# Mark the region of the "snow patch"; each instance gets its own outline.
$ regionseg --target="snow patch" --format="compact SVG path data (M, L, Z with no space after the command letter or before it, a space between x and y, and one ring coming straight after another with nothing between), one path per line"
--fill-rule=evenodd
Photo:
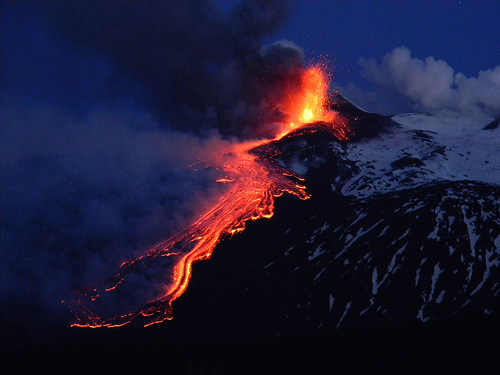
M326 267L322 269L316 276L313 281L316 281L326 269Z
M348 302L346 305L345 311L344 312L336 327L337 330L344 319L348 312L352 304L352 302Z
M438 304L442 303L446 291L444 290L442 290L438 297L436 299L436 303Z
M384 283L388 276L388 273L384 274L384 275L379 283L378 280L378 274L377 267L374 267L372 274L372 294L375 295L378 293L378 290L380 286Z
M263 268L263 269L267 269L275 263L274 261L270 263Z
M439 266L439 262L434 266L434 270L432 278L431 285L430 300L432 299L435 293L435 290L436 284L439 278L439 275L445 270L442 270Z
M392 118L401 125L394 127L383 137L347 144L345 154L347 159L355 163L360 170L340 187L340 192L344 195L353 195L360 198L382 193L419 186L437 180L449 181L470 180L488 183L500 184L500 159L497 154L500 147L500 131L493 132L481 129L488 123L455 116L430 116L415 114L403 114ZM412 157L420 160L423 165L410 165L397 169L391 163L404 157ZM409 207L408 212L419 210L419 206Z
M295 245L292 245L284 254L285 256L289 256L291 251L294 249Z
M326 252L326 250L322 250L322 246L324 245L324 242L323 242L316 248L312 255L311 254L308 258L309 261L314 259L320 255Z
M329 311L332 311L333 306L335 299L333 295L329 295Z
M430 320L430 318L429 317L425 317L424 314L425 304L423 304L418 312L416 317L422 321L422 322L426 322Z

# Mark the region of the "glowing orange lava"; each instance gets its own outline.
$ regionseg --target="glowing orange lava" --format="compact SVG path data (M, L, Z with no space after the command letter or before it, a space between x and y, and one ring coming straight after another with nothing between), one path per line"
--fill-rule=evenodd
M329 78L320 65L316 65L305 70L301 77L300 84L298 88L289 94L283 103L279 104L280 109L289 116L289 120L281 134L278 135L278 139L295 129L301 126L305 123L309 123L317 121L332 122L335 117L335 112L326 109L327 99L327 95L329 84Z
M123 262L114 276L98 282L89 288L76 292L76 296L70 305L78 321L72 326L85 327L117 327L128 323L137 317L143 317L146 326L172 318L172 302L184 293L190 280L193 261L210 258L214 248L222 238L243 231L246 221L272 217L274 208L274 198L286 192L304 200L309 197L302 183L303 179L293 172L282 167L275 161L253 155L249 150L271 141L266 140L234 144L217 158L218 166L225 176L217 181L228 185L229 188L213 207L209 209L187 228L149 250L143 255L129 261ZM275 138L277 139L305 123L316 121L332 121L335 115L325 109L328 81L326 76L317 65L304 71L301 87L291 93L286 101L280 105L290 120L285 126L285 130ZM138 275L163 264L163 269L167 268L163 262L166 256L176 262L171 275L152 275L150 271L144 278L165 277L163 290L159 290L156 295L138 308L117 316L106 318L90 309L90 305L97 302L121 288L132 288L137 281Z

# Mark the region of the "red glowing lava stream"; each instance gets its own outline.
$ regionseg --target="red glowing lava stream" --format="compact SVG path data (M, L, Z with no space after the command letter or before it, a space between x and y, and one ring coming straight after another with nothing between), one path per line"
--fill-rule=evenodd
M235 234L243 230L246 221L272 217L274 208L274 198L286 193L292 194L301 199L310 198L301 182L304 179L274 162L263 159L248 152L252 148L270 142L269 140L250 143L234 145L219 157L221 168L226 176L217 182L230 184L229 190L223 194L217 203L184 230L150 249L143 255L121 264L114 276L96 283L90 287L76 292L70 306L77 320L72 326L83 327L116 327L130 323L134 318L142 316L145 320L144 326L172 319L172 302L184 293L190 280L193 261L210 258L214 248L223 236ZM134 275L149 268L154 269L154 263L160 262L164 256L178 259L173 271L170 283L159 298L154 298L138 309L106 319L89 307L100 301L103 297L124 288L128 278L132 280L129 284L134 285ZM286 124L286 129L274 139L278 139L307 122L324 121L334 125L335 113L325 110L328 83L327 78L319 66L304 70L302 87L288 97L287 101L280 104L284 112L289 114L290 121Z

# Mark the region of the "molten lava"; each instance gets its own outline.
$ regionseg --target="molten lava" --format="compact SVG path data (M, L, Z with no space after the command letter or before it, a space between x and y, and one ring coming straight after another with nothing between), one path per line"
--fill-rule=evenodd
M272 217L274 208L274 198L286 193L294 195L301 199L310 198L302 184L303 179L293 172L282 167L274 160L254 155L248 151L257 146L261 146L271 141L266 140L233 145L218 157L216 167L225 175L218 182L228 184L229 188L213 207L209 209L187 228L147 251L144 255L122 263L115 275L77 292L71 304L71 308L78 321L72 326L85 327L113 327L125 325L138 317L143 317L146 326L172 318L172 302L184 293L190 279L193 262L210 257L215 246L225 236L230 236L243 230L246 221ZM334 113L325 109L328 85L327 77L319 66L304 70L301 87L291 93L283 103L279 103L280 109L288 115L289 122L285 123L283 133L276 135L277 139L306 123L321 121L335 128ZM117 305L116 299L108 297L119 292L118 300L136 285L145 280L160 287L139 307L124 306L127 311L114 317L106 318L96 312L99 302L107 298L104 310L108 311ZM175 264L170 273L164 274L172 263L172 258Z
M317 121L332 122L335 117L335 113L326 109L327 101L327 92L329 85L329 80L327 75L319 64L305 70L301 77L300 84L298 88L290 93L283 103L279 104L280 109L289 116L289 120L282 132L277 138L281 138L292 130L297 128L305 123L309 123Z

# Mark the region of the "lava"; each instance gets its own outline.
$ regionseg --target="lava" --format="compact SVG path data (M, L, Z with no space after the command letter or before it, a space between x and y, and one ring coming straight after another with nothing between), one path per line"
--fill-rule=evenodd
M74 298L70 303L70 308L78 321L71 326L84 327L113 327L122 326L141 316L145 326L172 319L172 302L184 293L190 280L193 262L210 257L214 248L223 237L233 235L244 230L246 221L272 217L274 208L274 198L286 193L294 195L300 199L310 198L304 187L302 177L283 167L271 158L260 157L249 152L253 148L271 142L272 140L257 141L234 144L216 157L216 166L224 176L216 181L225 184L228 188L215 204L184 230L153 247L137 258L123 262L113 276L97 282L90 287L75 292ZM330 126L335 127L334 119L335 113L326 109L328 82L327 76L318 65L304 70L301 87L290 94L283 103L279 103L280 110L288 115L288 122L283 124L284 130L274 138L278 139L304 124L316 121L329 122ZM121 301L128 291L132 290L142 280L156 284L157 289L151 292L153 296L138 308L122 307L130 311L109 318L97 313L100 302L107 298L108 302L103 310L107 311L118 303L110 296L119 292L117 299ZM164 271L170 267L169 273ZM172 260L175 265L172 270Z
M329 80L328 76L321 65L317 65L306 69L301 76L299 88L291 92L283 102L278 105L281 111L288 114L289 120L283 130L277 137L278 139L304 124L317 121L332 122L335 117L335 113L326 109L327 101L327 92L329 85Z

